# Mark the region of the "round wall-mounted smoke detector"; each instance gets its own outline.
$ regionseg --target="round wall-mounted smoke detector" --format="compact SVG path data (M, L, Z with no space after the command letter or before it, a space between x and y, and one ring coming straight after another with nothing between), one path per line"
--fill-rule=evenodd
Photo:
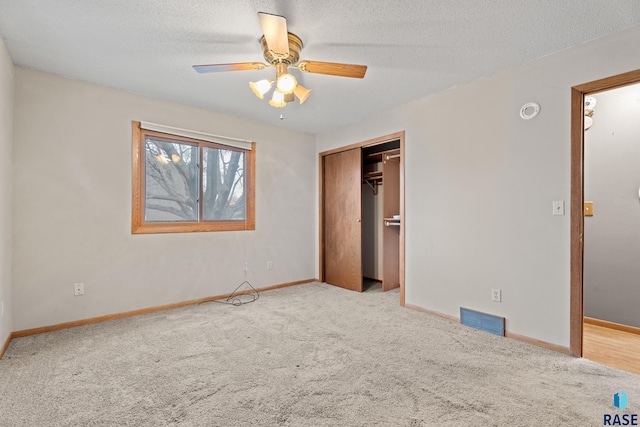
M535 117L539 114L540 110L540 106L538 103L534 102L531 102L524 104L520 110L520 115L522 119L529 120Z

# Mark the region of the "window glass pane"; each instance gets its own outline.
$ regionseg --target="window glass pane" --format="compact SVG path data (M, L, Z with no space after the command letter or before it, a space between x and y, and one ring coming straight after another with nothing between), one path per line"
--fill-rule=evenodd
M145 137L145 221L154 222L198 221L198 199L199 195L198 180L198 145L161 141Z
M246 216L245 185L245 153L241 151L203 147L203 175L202 180L203 184L203 220L244 220Z

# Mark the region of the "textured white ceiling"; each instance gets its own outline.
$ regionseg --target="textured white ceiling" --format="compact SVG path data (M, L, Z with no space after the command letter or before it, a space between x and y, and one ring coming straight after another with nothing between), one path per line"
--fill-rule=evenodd
M15 64L117 88L240 116L306 132L315 133L343 125L408 102L521 64L548 54L640 23L640 0L507 0L463 1L423 0L399 1L379 0L339 1L273 0L0 0L0 36ZM290 103L283 109L277 109L256 98L247 86L249 81L272 76L273 70L197 74L190 66L196 64L263 61L259 40L262 34L257 16L258 10L286 16L289 30L301 37L304 43L301 59L364 64L370 66L363 80L299 73L299 81L313 91L306 104Z

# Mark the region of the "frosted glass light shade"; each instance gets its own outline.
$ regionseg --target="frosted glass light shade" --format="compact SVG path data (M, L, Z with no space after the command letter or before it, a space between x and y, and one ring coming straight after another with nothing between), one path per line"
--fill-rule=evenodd
M270 105L274 107L280 108L286 106L286 102L284 100L284 94L277 90L275 91L274 91L272 99L269 102Z
M293 92L297 84L297 82L294 76L290 74L286 73L278 77L276 85L277 89L284 94L289 94Z
M294 92L295 96L297 96L300 102L300 104L304 103L309 96L311 92L312 91L298 84L295 89Z
M253 92L258 98L263 99L264 95L270 90L273 82L272 80L263 79L257 82L249 82L250 87Z

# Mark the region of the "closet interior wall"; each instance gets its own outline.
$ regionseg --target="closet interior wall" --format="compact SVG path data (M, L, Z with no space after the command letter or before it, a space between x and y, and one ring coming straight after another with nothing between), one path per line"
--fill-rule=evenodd
M400 287L400 265L399 261L400 235L400 141L394 141L362 149L363 178L362 195L362 263L364 279L371 279L382 282L382 287L384 291Z
M363 278L375 281L382 282L383 278L383 273L382 269L383 263L383 239L382 239L384 228L383 217L383 200L385 187L381 182L374 184L369 180L363 180L362 189L362 258ZM365 165L363 175L367 173L367 169L380 166L381 173L381 163L377 163L369 167Z

